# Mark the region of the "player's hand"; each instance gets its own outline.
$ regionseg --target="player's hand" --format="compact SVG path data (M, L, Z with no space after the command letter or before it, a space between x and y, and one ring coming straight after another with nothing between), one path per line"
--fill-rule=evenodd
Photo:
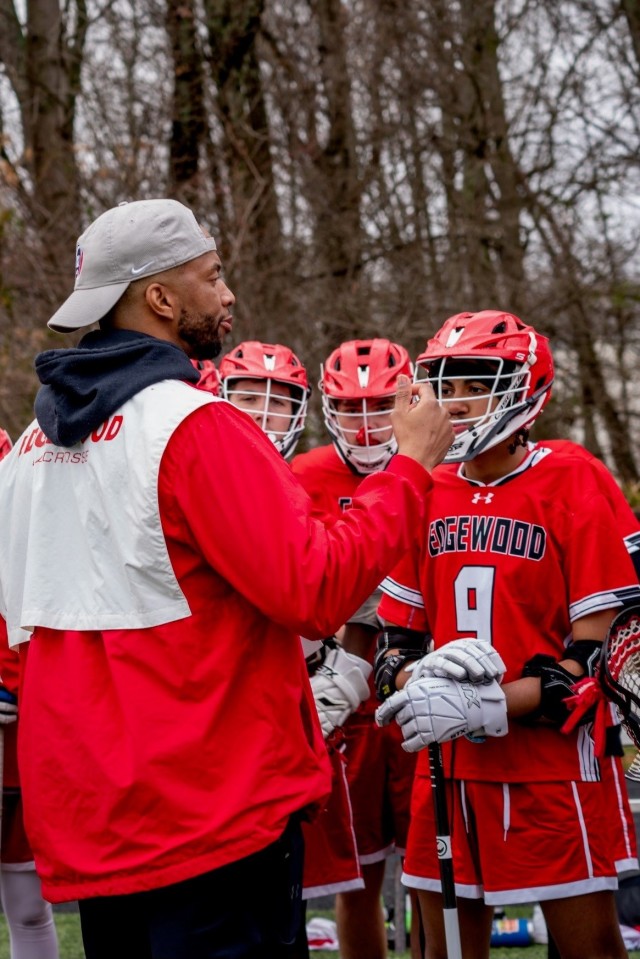
M425 677L407 684L401 691L395 693L376 710L376 722L382 726L387 725L394 717L401 727L404 740L403 749L408 752L415 752L435 742L444 742L466 735L477 737L487 736L500 737L506 735L508 729L505 694L496 680L483 684L478 684L437 677Z
M417 460L429 471L441 462L452 444L455 436L448 413L438 404L431 384L427 382L413 385L407 375L398 375L394 409L391 415L391 420L398 445L398 452Z
M505 665L499 653L490 643L480 639L462 638L450 642L429 653L419 660L406 666L406 671L412 674L408 682L412 682L427 676L447 677L459 681L467 680L474 683L480 683L494 679L501 683L506 671Z
M16 722L18 709L16 697L5 687L0 687L0 725L8 725Z
M323 663L317 668L310 681L324 737L327 738L337 727L342 726L347 719L370 695L368 680L373 668L366 660L345 651L340 647L328 651Z

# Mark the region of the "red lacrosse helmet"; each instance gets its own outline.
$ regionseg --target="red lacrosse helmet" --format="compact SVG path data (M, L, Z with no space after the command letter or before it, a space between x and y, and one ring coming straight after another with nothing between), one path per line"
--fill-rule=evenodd
M389 414L393 406L398 376L402 374L412 377L413 370L409 355L404 347L387 339L377 338L370 340L356 340L344 342L331 353L321 368L320 386L325 424L342 459L358 473L365 474L384 468L397 450L397 444L390 426Z
M9 453L12 448L12 443L10 438L8 434L2 429L0 429L0 461Z
M490 389L487 411L481 416L455 422L467 425L464 431L458 432L444 462L463 462L496 445L518 430L531 426L550 398L554 372L553 361L547 338L512 314L494 310L487 310L474 313L462 313L451 316L428 342L425 351L416 359L416 380L429 379L439 401L444 406L454 400L443 395L443 382L473 378L484 382Z
M219 373L212 360L207 359L203 360L191 359L192 364L200 374L200 379L197 386L210 392L216 396L220 393L221 382Z
M261 414L258 422L284 457L290 457L304 428L309 396L311 392L305 367L291 349L280 344L270 344L257 341L245 341L234 348L221 359L219 366L223 397L233 403L241 396L252 396ZM272 401L272 382L288 386L293 406L293 413L287 416L280 428L273 428L274 419L280 415L269 411ZM240 390L235 388L239 380L257 379L256 389L248 391L245 386ZM267 417L270 425L267 429Z

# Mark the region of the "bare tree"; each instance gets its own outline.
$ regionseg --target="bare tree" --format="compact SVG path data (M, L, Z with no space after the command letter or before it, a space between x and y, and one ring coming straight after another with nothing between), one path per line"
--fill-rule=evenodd
M201 153L207 130L203 84L202 54L198 40L195 3L191 0L167 0L167 27L171 44L174 67L172 122L170 149L169 190L174 197L191 206L197 206L200 198L200 187Z
M29 0L26 5L26 24L21 23L12 0L0 0L0 57L19 106L23 141L22 156L12 168L20 188L19 195L40 237L46 281L55 293L60 291L68 274L68 250L73 248L80 217L80 184L74 148L74 122L88 21L85 0L76 0L64 16L57 0Z
M233 272L235 289L239 300L237 311L248 336L260 321L291 312L293 300L289 279L289 260L283 240L271 151L270 125L258 52L264 0L250 0L242 5L226 0L204 0L205 16L209 46L208 66L215 89L214 108L220 131L214 146L214 166L220 203L218 213L228 269Z
M72 284L74 239L91 218L122 199L173 194L189 203L218 239L230 284L238 296L235 337L287 342L300 354L315 381L321 360L343 338L387 335L405 344L414 357L448 314L493 306L517 312L552 337L558 371L553 399L539 425L540 433L570 433L608 461L620 478L633 483L637 469L635 446L640 435L640 402L626 382L640 351L639 275L640 115L637 0L339 0L136 0L24 0L0 0L0 421L15 433L28 419L35 385L31 357L47 340L44 321ZM320 431L316 392L312 431Z
M640 73L640 3L636 0L620 0L620 9L627 21L630 36L636 60L636 67Z

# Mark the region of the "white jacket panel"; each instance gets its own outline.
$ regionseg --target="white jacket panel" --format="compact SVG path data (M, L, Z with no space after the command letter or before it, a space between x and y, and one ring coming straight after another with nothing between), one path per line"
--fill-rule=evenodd
M127 402L84 440L67 449L49 443L35 420L0 465L0 612L6 619L10 646L27 640L35 626L82 631L148 627L185 618L191 612L170 563L159 514L158 479L161 459L172 433L188 414L218 398L178 380L167 380L147 387Z

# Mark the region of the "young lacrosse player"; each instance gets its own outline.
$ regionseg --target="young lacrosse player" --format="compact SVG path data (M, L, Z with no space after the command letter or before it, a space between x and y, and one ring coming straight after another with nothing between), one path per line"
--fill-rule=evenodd
M346 652L332 637L321 643L302 639L313 693L332 766L332 786L329 800L313 821L302 823L305 848L302 897L305 903L309 899L364 887L355 841L352 811L345 769L345 759L340 728L347 718L370 694L368 680L373 668L366 660ZM305 368L295 353L284 345L245 340L226 354L219 364L222 396L251 416L287 461L293 455L305 424L311 390ZM306 930L302 928L290 959L305 959L309 954Z
M282 344L269 344L258 341L246 341L241 343L224 356L219 365L221 395L235 406L249 414L271 440L286 460L290 458L304 429L310 393L306 369L293 351Z
M356 489L366 475L384 470L397 449L389 414L399 375L412 375L412 366L406 348L385 338L378 339L345 341L331 353L322 367L320 384L324 422L333 442L294 457L292 468L312 498L316 515L339 517L350 508ZM339 734L343 740L357 845L365 887L345 889L336 895L336 915L341 955L346 959L384 959L388 952L381 896L387 858L397 852L403 854L406 841L415 758L400 749L401 735L395 724L382 731L374 722L376 701L371 680L372 695L346 720ZM345 650L373 663L376 637L381 625L376 611L381 596L378 589L349 619L340 638ZM323 866L326 884L334 879L339 864L327 857Z
M596 757L589 715L570 735L562 731L569 714L566 701L576 680L593 672L609 625L621 603L638 599L640 588L595 464L566 450L530 445L527 432L550 398L554 366L547 339L512 314L488 310L452 316L428 343L417 363L451 417L456 439L435 476L434 493L412 551L383 583L384 597L379 611L386 624L380 639L376 663L380 723L396 718L405 738L404 748L413 753L434 742L443 743L460 933L465 959L488 959L493 907L540 901L549 930L563 959L622 959L626 954L619 929L613 892L617 888L616 839L629 799L615 791ZM427 750L419 754L404 877L405 884L418 890L429 959L443 959L447 952ZM433 637L434 651L424 655L429 636Z

